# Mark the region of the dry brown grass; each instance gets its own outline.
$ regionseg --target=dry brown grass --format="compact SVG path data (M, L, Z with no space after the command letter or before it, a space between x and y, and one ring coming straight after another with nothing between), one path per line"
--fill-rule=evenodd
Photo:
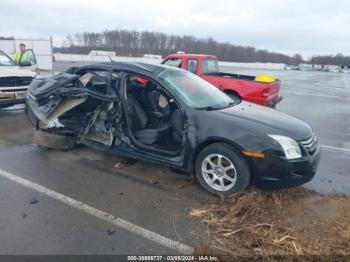
M209 239L208 243L201 243L196 249L197 254L206 254L244 256L257 256L261 258L272 256L301 255L305 256L316 255L346 255L350 256L350 199L343 196L330 195L324 196L303 188L297 188L272 192L262 191L251 187L249 190L224 202L220 201L199 209L193 209L190 214L194 219L200 219L206 226Z

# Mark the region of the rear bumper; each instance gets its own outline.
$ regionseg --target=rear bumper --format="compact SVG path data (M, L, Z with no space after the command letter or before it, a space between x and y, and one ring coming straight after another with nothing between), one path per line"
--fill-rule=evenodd
M267 106L275 108L274 107L283 100L283 97L281 96L277 96L267 101Z
M21 88L17 89L17 88L14 90L10 90L8 89L4 90L0 90L0 108L8 107L14 105L23 103L26 101L27 93L27 88Z
M283 97L276 94L277 95L265 98L253 98L251 97L247 98L243 98L244 100L261 105L270 107L274 108L278 103L282 101Z

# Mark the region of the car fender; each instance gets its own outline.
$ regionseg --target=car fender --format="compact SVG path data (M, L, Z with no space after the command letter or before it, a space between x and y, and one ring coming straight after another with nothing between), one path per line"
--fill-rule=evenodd
M192 154L187 157L188 160L186 164L187 166L187 170L191 172L191 173L194 171L196 159L199 153L206 147L212 144L217 143L222 143L227 144L233 147L239 152L241 152L245 150L242 146L235 142L226 138L222 137L210 136L212 137L208 137L204 138L197 142L197 146L192 150L190 150Z

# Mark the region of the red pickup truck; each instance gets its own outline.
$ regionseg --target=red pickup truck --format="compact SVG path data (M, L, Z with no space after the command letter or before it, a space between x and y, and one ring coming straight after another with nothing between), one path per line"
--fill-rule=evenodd
M234 97L238 97L244 100L266 106L274 107L283 99L279 94L281 84L280 80L276 79L271 76L260 75L260 77L256 76L252 76L219 72L218 62L216 56L199 54L191 54L180 53L168 55L162 62L162 64L179 67L190 71L198 75L229 95Z

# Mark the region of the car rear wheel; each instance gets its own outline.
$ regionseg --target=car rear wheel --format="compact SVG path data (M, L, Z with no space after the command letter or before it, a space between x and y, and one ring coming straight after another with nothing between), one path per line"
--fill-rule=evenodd
M196 161L196 174L201 185L210 192L217 195L226 197L232 194L244 191L248 187L250 180L250 172L248 164L242 155L233 147L229 145L221 143L215 143L203 149L199 154Z

